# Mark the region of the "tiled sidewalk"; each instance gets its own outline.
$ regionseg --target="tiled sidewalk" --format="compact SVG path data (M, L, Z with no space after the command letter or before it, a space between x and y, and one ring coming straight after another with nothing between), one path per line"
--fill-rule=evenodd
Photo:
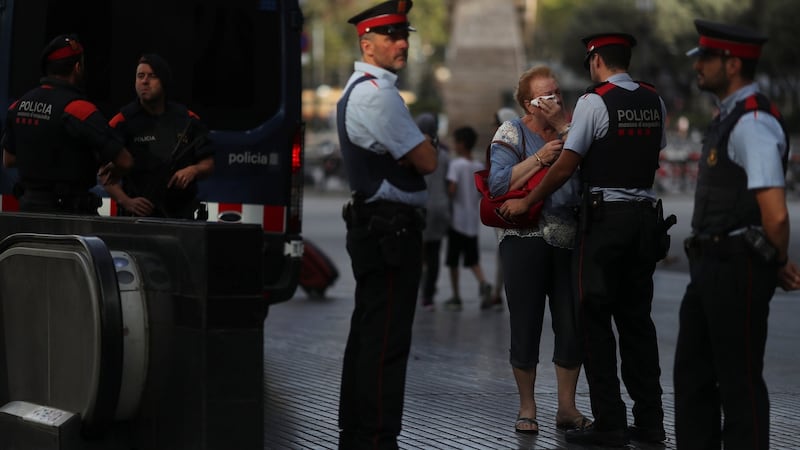
M409 362L403 432L400 437L401 449L581 449L564 441L562 433L555 431L556 387L553 364L549 362L553 342L547 313L541 344L541 361L536 389L540 433L536 436L519 435L512 429L518 406L516 390L508 360L508 311L479 311L476 281L463 271L464 310L455 314L439 306L436 312L417 311L411 358ZM272 307L265 323L265 440L267 449L335 449L337 441L336 417L342 354L348 329L354 286L342 237L345 231L339 216L344 197L331 194L308 194L304 200L304 234L322 246L337 263L341 275L325 300L308 300L300 289L293 300ZM797 350L800 339L800 291L789 294L779 291L772 300L764 375L771 394L771 449L800 449L800 421L796 413L800 407L800 361ZM672 369L678 323L678 308L689 277L678 243L688 233L692 202L689 196L666 197L665 209L683 218L675 228L671 264L665 264L656 272L653 314L658 334L668 442L663 448L674 449ZM492 229L482 227L480 238L481 264L488 277L495 273L496 240ZM591 416L586 382L582 375L578 387L578 408ZM450 297L449 283L445 272L440 277L438 303ZM800 220L800 202L789 203L793 223ZM800 257L800 239L793 235L791 254Z
M402 449L541 449L583 448L565 442L563 434L555 429L556 397L555 374L548 349L553 348L549 322L545 323L542 344L542 356L536 390L540 434L533 436L514 433L513 424L517 409L516 389L507 359L508 311L480 311L476 299L466 301L463 312L449 312L440 307L436 312L417 311L411 358L409 362L404 424L399 443ZM292 301L273 307L265 323L266 449L335 449L337 441L336 417L341 360L349 319L352 288L346 280L324 300L308 300L301 292ZM629 448L674 448L671 375L679 296L685 286L684 275L657 273L653 316L659 332L667 441L664 447L637 447L634 442ZM795 414L799 404L797 384L779 377L772 395L772 449L800 448L800 437L795 432L800 424ZM578 388L578 405L585 414L591 415L587 387L582 374ZM779 314L784 307L793 308L798 299L778 296L773 302L773 314ZM785 370L792 360L767 364L767 369Z

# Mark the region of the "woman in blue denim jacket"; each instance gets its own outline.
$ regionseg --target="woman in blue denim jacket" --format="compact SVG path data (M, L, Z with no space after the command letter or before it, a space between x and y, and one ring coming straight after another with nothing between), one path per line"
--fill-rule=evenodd
M546 299L549 298L555 342L552 360L555 366L558 388L558 410L555 420L557 428L564 430L587 427L592 422L578 410L575 403L576 387L582 361L572 288L571 255L577 224L576 214L579 198L580 185L577 173L546 200L538 226L531 228L503 228L498 234L500 255L504 272L506 297L510 315L510 361L520 397L520 405L514 430L524 433L538 433L534 388ZM499 195L522 186L529 178L555 161L562 150L563 138L569 129L569 120L554 72L546 66L537 66L526 71L520 78L515 96L518 103L526 112L525 116L503 123L497 130L491 145L489 183L493 195Z

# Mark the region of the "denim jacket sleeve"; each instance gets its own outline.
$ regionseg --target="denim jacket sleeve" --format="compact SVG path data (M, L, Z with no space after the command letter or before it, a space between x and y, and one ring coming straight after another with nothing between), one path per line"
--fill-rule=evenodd
M519 148L521 144L521 132L517 119L514 120L504 122L497 130L492 140L490 147L490 166L489 185L491 194L495 196L505 194L510 186L512 167L520 161L523 151Z

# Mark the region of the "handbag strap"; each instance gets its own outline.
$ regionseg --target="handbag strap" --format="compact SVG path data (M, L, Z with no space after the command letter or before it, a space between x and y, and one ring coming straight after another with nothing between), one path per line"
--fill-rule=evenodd
M520 162L524 160L524 154L526 146L525 135L525 131L520 127L521 121L519 119L512 121L517 128L521 137L521 151L508 143L503 141L497 140L493 140L487 145L485 158L487 159L485 163L486 169L490 169L491 165L491 146L496 143L513 151L517 155Z

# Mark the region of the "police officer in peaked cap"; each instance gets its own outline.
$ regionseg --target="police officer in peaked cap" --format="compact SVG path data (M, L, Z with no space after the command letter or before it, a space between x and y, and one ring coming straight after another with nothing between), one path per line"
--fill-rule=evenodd
M601 33L588 36L581 40L586 48L586 54L584 58L584 68L589 71L589 62L592 56L597 52L599 48L614 45L626 52L630 55L631 50L637 43L636 39L631 35L626 33Z
M694 59L693 66L698 87L714 95L719 113L707 128L700 157L692 221L692 236L684 243L691 267L689 283L681 303L674 369L675 425L677 448L768 449L770 444L769 394L762 374L768 326L769 304L777 285L788 291L800 288L800 271L788 254L790 227L785 195L785 173L789 147L788 132L780 112L760 90L755 80L756 66L767 37L755 30L741 26L698 19L694 22L699 36L698 45L686 53Z
M420 131L397 89L398 72L407 65L409 32L413 31L407 16L412 6L411 0L394 0L385 2L361 12L347 21L356 27L361 54L337 104L337 125L340 147L352 196L342 212L347 228L346 241L357 286L350 328L344 354L338 417L340 449L397 449L403 414L406 368L411 344L412 328L421 274L423 247L422 230L425 225L425 208L428 196L425 176L437 168L437 151L430 138Z

